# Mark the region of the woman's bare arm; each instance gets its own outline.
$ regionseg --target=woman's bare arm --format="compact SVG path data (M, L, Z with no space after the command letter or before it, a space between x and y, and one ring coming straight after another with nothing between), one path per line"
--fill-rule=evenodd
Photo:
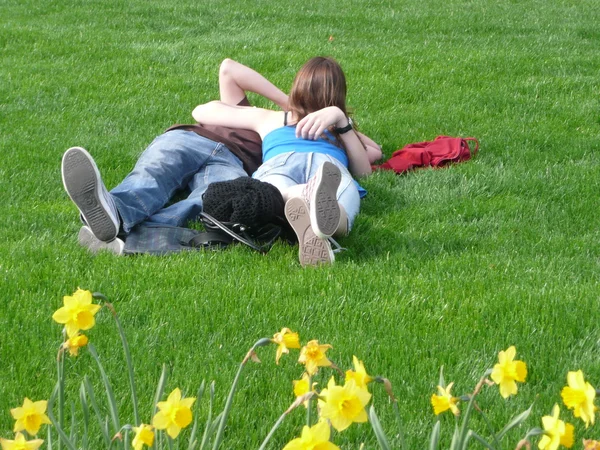
M371 164L381 159L383 155L381 147L370 138L362 133L355 131L356 134L362 143L367 153L369 161Z
M246 95L246 91L257 93L278 105L281 109L287 110L288 96L263 76L252 69L227 57L221 64L219 74L219 78L220 98L222 102L231 105L237 105Z
M283 122L283 112L279 111L274 111L255 107L237 106L227 104L221 101L212 101L208 103L199 105L193 110L192 115L195 120L200 123L206 125L218 125L233 128L238 128L252 130L258 133L263 137L274 129L280 126Z

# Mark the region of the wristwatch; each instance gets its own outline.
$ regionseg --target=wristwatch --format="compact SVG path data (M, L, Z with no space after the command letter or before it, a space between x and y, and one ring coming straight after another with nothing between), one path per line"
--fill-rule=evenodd
M349 131L353 128L353 122L351 118L349 117L347 117L348 121L348 125L344 127L338 128L334 128L334 131L339 134L343 134Z

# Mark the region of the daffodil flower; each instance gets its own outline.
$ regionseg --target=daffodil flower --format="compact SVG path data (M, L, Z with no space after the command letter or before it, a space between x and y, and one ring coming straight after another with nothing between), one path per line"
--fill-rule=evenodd
M283 450L339 450L339 447L329 441L330 437L330 428L326 421L321 421L310 428L308 426L304 426L302 432L301 437L292 440L285 446Z
M517 393L517 387L516 382L524 382L527 375L527 368L525 363L521 361L514 361L516 354L516 350L514 346L510 346L506 351L500 351L498 355L499 363L495 365L491 374L491 377L494 382L499 385L500 393L504 399Z
M136 450L142 450L143 445L150 447L152 447L154 440L154 436L153 427L150 425L142 424L138 427L133 427L133 431L136 433L134 438L132 441L132 447Z
M358 387L362 388L366 388L367 384L373 381L373 378L367 374L366 370L362 361L358 360L357 356L353 356L353 362L354 370L347 370L345 376L347 382L350 379L354 379Z
M19 432L25 430L32 436L36 436L42 424L49 424L51 423L47 415L45 414L47 406L47 401L39 401L33 402L29 399L25 398L22 406L17 408L11 409L11 414L15 420L14 432Z
M327 387L320 394L319 404L322 418L330 419L332 427L339 431L343 431L355 422L360 423L368 420L365 408L372 396L366 389L358 387L353 379L349 380L342 386L336 385L332 376Z
M457 416L460 414L457 404L458 402L458 398L452 396L450 392L454 383L452 381L445 389L441 386L437 386L438 391L439 395L433 394L430 400L434 410L435 415L438 415L450 409L454 415Z
M581 370L576 372L568 371L567 380L568 386L564 387L561 394L564 404L570 409L574 409L574 416L582 419L586 424L586 429L590 424L594 424L596 407L593 402L596 396L596 390L589 382L585 382L583 374Z
M298 362L305 365L307 373L311 376L317 373L318 367L331 366L331 362L325 355L326 351L333 347L328 344L319 344L317 340L311 340L302 348Z
M14 440L9 440L0 438L0 445L3 450L37 450L41 446L44 441L40 439L35 439L30 441L26 441L24 435L21 433L17 433Z
M560 445L570 449L573 445L574 441L573 435L574 429L573 425L564 422L557 417L559 417L560 409L558 405L554 405L552 416L544 416L542 419L543 428L545 433L538 444L538 448L541 450L557 450Z
M600 442L595 440L587 440L585 439L583 440L584 450L600 450Z
M75 336L79 330L90 330L95 324L95 315L100 308L100 305L92 304L92 293L86 290L79 289L71 296L63 296L64 305L53 314L52 318L59 324L64 324L69 337Z
M167 401L156 403L159 410L155 415L153 419L153 426L157 429L161 430L166 429L169 436L174 439L178 436L182 429L188 426L192 421L192 415L191 408L196 398L182 398L180 388L175 388L168 397Z
M283 353L289 354L289 348L299 349L300 347L299 338L298 333L293 332L288 328L283 328L281 332L275 333L273 337L272 342L278 345L276 353L276 364L278 364L279 360Z
M310 378L308 374L304 373L301 380L293 380L293 390L295 397L299 397L308 393L309 390L313 390L318 383L312 383L312 389L309 389ZM306 407L308 407L308 400L302 403Z
M64 342L63 345L64 348L69 350L70 356L78 356L79 349L83 347L88 344L88 340L87 336L77 333L72 337L71 337Z

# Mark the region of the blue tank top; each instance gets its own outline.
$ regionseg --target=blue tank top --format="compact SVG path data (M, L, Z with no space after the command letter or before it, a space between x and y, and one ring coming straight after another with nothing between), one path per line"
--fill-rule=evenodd
M283 126L283 127L275 129L266 135L263 140L262 153L264 162L282 153L292 152L309 153L309 152L326 154L335 158L343 164L347 169L349 163L348 158L344 150L336 146L332 143L321 137L316 140L311 140L295 137L296 126ZM326 131L325 133L334 141L334 137Z
M344 150L322 138L315 140L311 140L295 137L296 126L283 126L272 131L264 137L262 149L263 157L263 163L280 154L290 152L319 153L326 154L335 158L343 164L347 169L349 164L348 158ZM367 192L357 181L353 179L361 198L365 197ZM326 131L327 136L334 140L333 135Z

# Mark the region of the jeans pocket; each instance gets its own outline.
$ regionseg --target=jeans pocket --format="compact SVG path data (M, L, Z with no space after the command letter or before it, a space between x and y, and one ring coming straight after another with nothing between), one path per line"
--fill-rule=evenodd
M296 152L287 152L275 156L262 164L256 171L252 176L255 178L259 178L268 175L273 171L287 165L288 161Z

